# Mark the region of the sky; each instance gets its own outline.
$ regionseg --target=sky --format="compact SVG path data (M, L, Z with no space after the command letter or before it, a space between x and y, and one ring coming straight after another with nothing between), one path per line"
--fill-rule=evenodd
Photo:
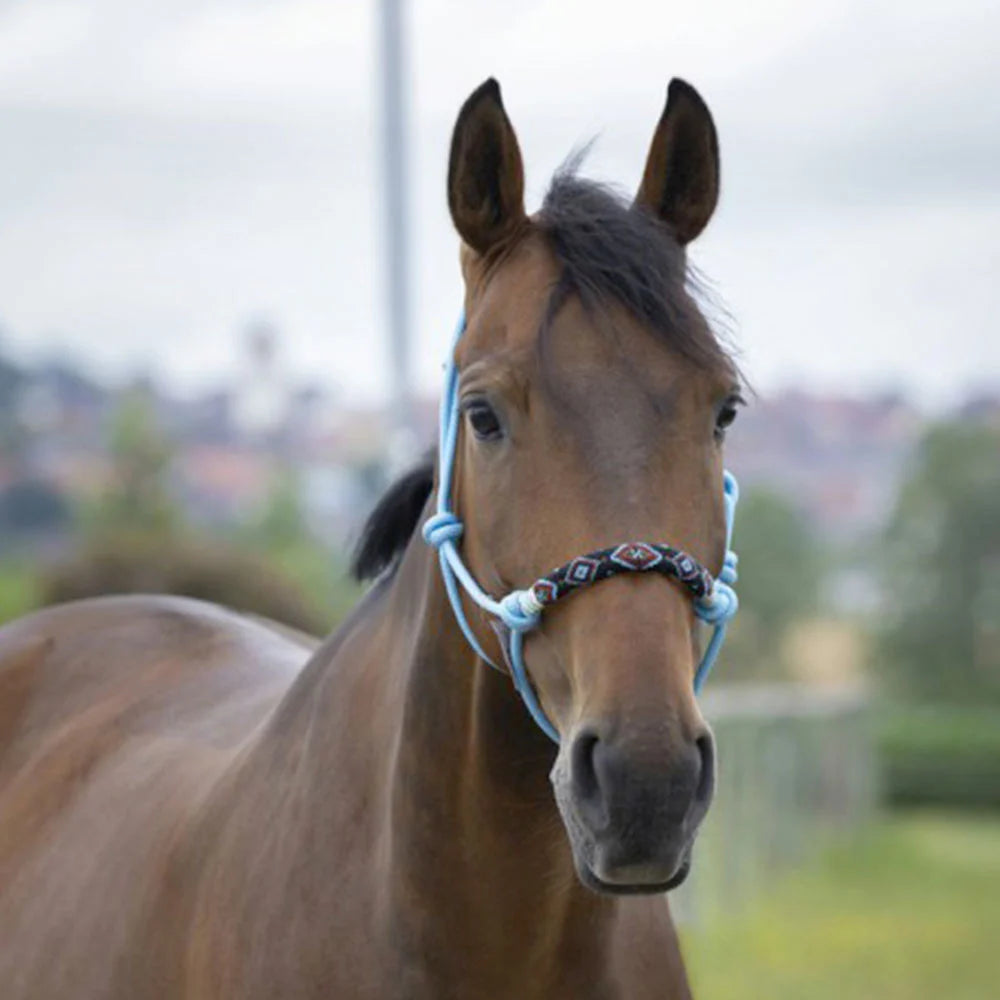
M457 244L446 210L444 181L450 132L461 101L487 76L497 76L526 161L529 209L537 207L551 173L575 146L597 137L583 172L634 192L670 77L681 76L697 87L713 111L720 137L723 187L719 211L689 252L723 304L745 371L760 394L791 387L850 393L903 389L928 406L945 405L967 390L1000 385L1000 5L993 0L755 0L714 0L674 6L657 1L422 0L406 7L415 381L420 390L433 393L461 299ZM0 0L0 347L26 359L67 357L115 380L150 373L185 391L197 391L232 376L246 324L267 318L282 331L282 360L289 373L353 398L377 399L387 391L385 280L376 57L376 3L321 0L173 0L153 5L124 0Z

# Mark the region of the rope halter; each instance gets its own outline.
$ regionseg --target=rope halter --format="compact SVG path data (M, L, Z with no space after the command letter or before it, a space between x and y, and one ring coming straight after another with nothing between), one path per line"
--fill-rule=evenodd
M699 693L722 648L728 623L738 610L738 599L733 586L737 578L737 556L731 549L734 516L739 493L736 479L727 471L722 478L726 529L726 552L721 572L716 578L689 554L667 545L640 541L628 542L579 556L535 581L528 589L514 590L498 601L481 589L464 563L457 547L465 528L451 506L452 481L460 418L457 369L453 350L446 367L439 426L439 477L436 511L422 526L423 539L437 550L446 591L458 624L476 654L495 669L501 669L485 652L465 616L459 586L476 605L497 621L503 653L515 686L535 722L555 743L561 742L558 731L542 710L525 668L523 653L524 635L539 625L544 610L570 594L618 574L654 572L677 581L692 597L695 615L714 629L694 675L694 691ZM455 346L465 330L464 313L459 321L454 340Z

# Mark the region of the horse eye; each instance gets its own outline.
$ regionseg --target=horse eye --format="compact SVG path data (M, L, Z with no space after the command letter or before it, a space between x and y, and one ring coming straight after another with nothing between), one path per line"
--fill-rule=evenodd
M475 436L481 440L493 440L502 436L502 428L498 417L489 403L481 399L476 399L468 403L464 409Z
M734 396L728 398L722 405L716 416L715 435L718 440L723 437L726 430L735 420L738 412L738 408L742 401L739 397Z

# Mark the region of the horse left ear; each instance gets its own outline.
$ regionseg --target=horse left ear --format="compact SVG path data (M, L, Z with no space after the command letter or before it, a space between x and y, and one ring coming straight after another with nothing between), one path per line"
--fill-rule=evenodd
M679 243L684 246L698 236L708 223L716 207L719 191L719 158L717 134L710 112L697 91L684 81L675 78L669 84L666 105L653 137L636 202L651 211L669 225Z
M491 77L472 93L461 109L454 128L449 161L447 184L448 203L454 225L466 244L478 254L485 254L512 237L525 222L523 165L517 139L503 106L500 87Z

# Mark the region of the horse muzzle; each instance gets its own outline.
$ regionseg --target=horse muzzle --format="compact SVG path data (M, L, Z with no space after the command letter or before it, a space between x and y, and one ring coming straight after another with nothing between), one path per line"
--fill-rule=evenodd
M691 845L711 802L715 781L714 739L706 727L695 739L682 742L631 735L627 739L602 736L599 727L582 726L565 743L551 775L559 808L568 833L579 878L593 890L610 893L659 893L682 883L689 870Z

